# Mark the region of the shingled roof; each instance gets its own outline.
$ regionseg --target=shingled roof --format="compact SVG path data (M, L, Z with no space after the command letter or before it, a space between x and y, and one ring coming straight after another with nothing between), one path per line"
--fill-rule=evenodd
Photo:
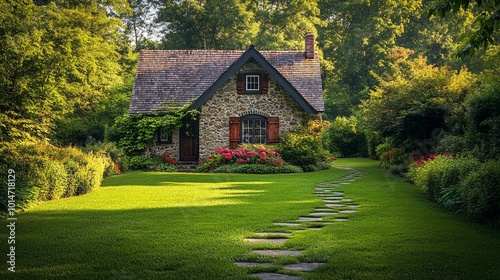
M317 56L313 59L306 58L304 52L298 51L258 51L252 47L245 51L201 50L142 50L139 57L131 103L129 109L129 114L149 114L161 108L165 102L170 101L183 105L192 102L191 108L198 108L244 64L250 59L260 64L270 75L274 79L290 93L306 112L313 113L324 112L324 106L319 62Z

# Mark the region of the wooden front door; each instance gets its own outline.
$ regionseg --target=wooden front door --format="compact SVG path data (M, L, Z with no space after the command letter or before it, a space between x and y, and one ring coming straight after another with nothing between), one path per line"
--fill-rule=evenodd
M199 120L186 120L180 129L180 161L198 161L199 153Z

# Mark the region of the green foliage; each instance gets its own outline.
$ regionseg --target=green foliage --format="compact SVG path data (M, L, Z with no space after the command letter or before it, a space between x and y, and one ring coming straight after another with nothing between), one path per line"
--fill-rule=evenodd
M276 150L282 155L283 159L291 164L296 165L302 168L310 169L310 166L318 164L318 162L330 160L329 152L323 147L322 140L322 135L325 129L327 129L329 124L318 120L309 120L295 132L291 132L284 135L280 136L280 141L276 146Z
M113 142L101 142L93 140L89 138L84 149L84 151L88 153L91 152L97 155L103 155L109 157L114 165L106 165L105 177L110 175L115 174L120 171L124 171L128 170L129 157L124 154L123 149L117 147L117 145Z
M78 149L74 148L58 148L45 143L40 143L19 142L15 143L4 144L0 149L0 174L7 174L8 169L14 170L16 175L16 202L19 206L19 210L25 209L38 202L51 200L78 195L84 194L100 186L107 165L113 165L111 158L101 154L85 153ZM6 210L5 200L0 200L2 212ZM6 194L6 185L2 184L0 191Z
M308 32L316 32L316 25L320 25L318 2L314 0L284 1L242 1L236 0L204 1L166 1L159 11L158 19L168 32L163 33L164 35L162 44L164 48L171 49L245 49L252 44L259 49L281 50L298 49L303 49L303 35Z
M477 4L477 8L479 11L476 15L475 22L477 26L477 30L468 36L466 44L455 54L459 57L464 57L470 55L474 55L478 49L486 49L491 44L495 43L495 31L498 31L500 19L500 2L496 0L440 0L435 3L433 7L429 11L429 16L435 15L436 16L443 17L450 12L457 13L463 9L466 10L471 7L474 6L473 3Z
M303 172L301 168L293 165L288 164L284 165L277 166L273 166L258 164L235 164L231 165L223 165L218 167L211 171L215 173L236 173L259 174L267 174L288 173L298 173Z
M156 166L160 163L158 159L155 159L149 158L145 156L131 156L129 160L128 165L130 170L147 170L152 166Z
M131 156L141 154L147 147L149 141L152 141L154 134L158 128L163 127L172 131L176 128L181 127L183 118L195 119L198 113L196 110L187 110L189 104L182 106L178 106L174 104L166 104L167 107L163 110L153 115L128 115L128 114L116 119L114 126L109 131L108 136L109 140L116 142L118 146L123 149L126 154Z
M262 174L267 173L284 173L292 172L288 170L296 170L296 167L288 168L280 168L287 165L281 157L281 155L274 150L274 146L258 144L249 145L244 143L241 148L236 149L218 148L204 159L202 159L196 169L199 172L208 172L212 171L217 172L242 173L251 173L253 172ZM250 167L239 167L241 166L252 166Z
M439 68L427 64L425 58L421 56L410 59L411 51L400 48L391 50L388 56L391 74L385 77L379 77L379 87L370 92L370 99L362 102L359 113L362 117L364 130L382 138L390 138L395 146L401 147L408 152L416 148L431 153L436 144L438 135L447 129L446 124L446 119L455 117L463 111L463 102L472 89L475 79L473 75L464 68L459 72L449 70L445 67Z
M498 82L498 77L496 74L496 80L485 81L479 91L468 99L466 103L466 113L467 131L466 135L469 146L473 148L474 154L483 160L492 159L499 159L500 151L500 82Z
M329 150L333 153L337 153L344 157L353 157L366 156L367 154L366 148L367 146L365 134L361 132L356 118L352 117L348 118L344 117L336 117L328 131L329 133Z
M500 161L489 161L472 173L462 182L460 190L464 203L464 208L467 214L478 220L495 224L496 226L500 226Z
M480 164L478 160L472 157L464 157L454 158L450 156L438 155L434 159L426 161L423 166L414 166L410 172L410 176L417 187L421 188L430 200L456 206L457 202L453 203L449 203L450 200L462 201L461 197L451 196L450 193L457 194L456 190L460 185L463 180L465 180L470 173L480 168ZM443 198L443 194L445 194L444 200Z
M16 1L0 1L0 54L0 91L0 141L46 139L52 136L56 124L69 115L87 111L103 98L104 93L122 83L120 62L121 56L119 50L127 48L119 31L120 22L116 18L108 17L105 5L98 5L91 1L78 1L80 4L57 3L50 1L42 6L28 0Z

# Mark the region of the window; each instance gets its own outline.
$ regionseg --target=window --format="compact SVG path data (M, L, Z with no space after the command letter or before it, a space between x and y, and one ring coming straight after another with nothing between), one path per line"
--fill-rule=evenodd
M229 147L234 149L242 143L251 143L274 144L279 142L279 117L265 117L258 115L253 114L240 117L229 117Z
M258 75L246 75L246 85L245 90L249 92L259 92L260 90L260 76Z
M254 115L251 115L241 118L241 143L262 144L267 144L267 122L266 118L260 116Z
M157 134L158 135L157 138L159 144L172 144L172 132L168 129L164 127L162 127L158 129Z
M251 74L241 73L237 75L237 94L244 94L246 93L251 94L267 94L269 85L268 79L268 75L263 73L257 73Z

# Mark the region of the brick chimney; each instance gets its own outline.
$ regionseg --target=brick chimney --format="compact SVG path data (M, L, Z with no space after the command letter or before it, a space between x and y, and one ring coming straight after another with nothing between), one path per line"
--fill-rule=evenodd
M312 33L307 33L305 36L305 55L306 59L314 59L315 57L315 41L314 34Z

